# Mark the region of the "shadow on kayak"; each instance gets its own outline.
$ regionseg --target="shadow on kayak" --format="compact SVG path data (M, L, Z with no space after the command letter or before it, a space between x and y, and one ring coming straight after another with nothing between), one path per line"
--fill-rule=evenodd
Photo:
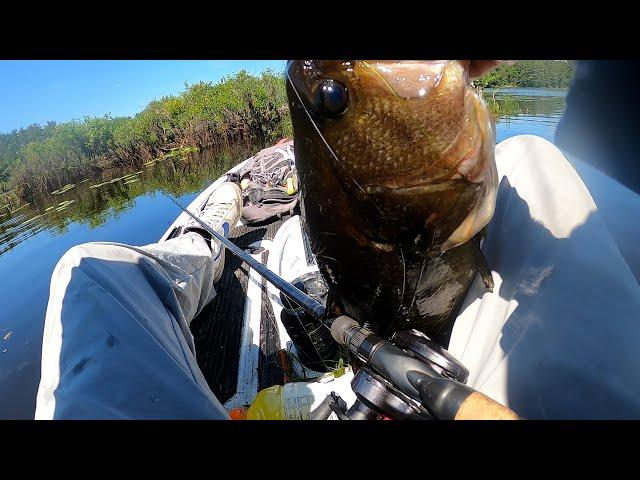
M640 326L634 313L640 311L637 283L597 211L591 213L583 224L575 226L567 238L558 238L541 223L532 218L527 204L504 177L500 187L495 214L486 239L485 250L489 264L502 280L497 290L501 301L495 298L486 305L498 315L507 315L499 335L499 343L486 358L475 387L496 387L504 381L509 406L525 418L640 418L640 377L635 367L640 336ZM484 319L492 313L483 308ZM501 375L506 375L506 380L499 380Z

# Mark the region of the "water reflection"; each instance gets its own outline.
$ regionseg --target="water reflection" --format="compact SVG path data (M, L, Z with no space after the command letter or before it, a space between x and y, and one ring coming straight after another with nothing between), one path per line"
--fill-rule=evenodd
M35 199L21 209L16 199L8 200L13 204L14 215L6 214L0 218L0 277L4 282L0 295L0 418L33 418L35 399L40 372L40 355L43 324L47 301L51 274L59 258L70 248L77 244L94 241L111 241L137 245L156 242L180 212L160 191L179 198L183 204L188 204L206 186L239 161L249 156L262 146L244 145L233 149L208 152L156 163L140 173L115 170L103 173L100 177L90 179L59 195L48 195ZM132 182L132 175L139 180ZM89 188L102 183L100 187Z
M566 107L566 98L567 90L559 89L499 88L501 89L484 89L484 97L487 102L494 100L499 104L504 106L508 103L515 104L517 113L499 118L496 124L497 143L513 136L525 134L537 135L553 143L558 122Z
M121 213L134 207L136 197L152 192L161 191L175 196L179 196L201 190L209 180L214 179L257 148L253 146L243 146L237 148L206 152L202 154L192 154L156 162L147 166L143 171L129 172L119 169L113 169L103 172L100 176L84 180L61 194L44 195L34 198L29 202L23 202L13 194L5 195L7 203L14 207L12 211L6 207L0 219L0 256L16 247L20 243L44 230L53 236L68 234L68 225L75 222L96 228L118 218Z

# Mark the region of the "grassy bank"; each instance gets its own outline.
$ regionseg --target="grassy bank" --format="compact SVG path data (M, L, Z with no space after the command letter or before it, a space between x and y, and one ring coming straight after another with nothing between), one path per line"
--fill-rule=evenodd
M26 199L45 193L59 192L83 178L113 168L140 168L146 163L201 148L217 147L245 141L265 145L291 133L284 82L281 74L267 71L256 77L243 71L216 84L202 82L186 86L181 94L152 101L144 110L133 117L115 117L107 116L62 123L51 122L43 126L37 125L0 135L0 192L14 190L19 197Z
M512 96L508 95L498 101L493 94L487 94L487 92L480 90L479 92L486 104L495 122L501 117L510 117L519 114L522 110L520 105Z
M179 156L171 156L137 170L129 169L108 169L92 178L81 181L54 194L47 193L36 195L27 202L11 195L0 194L0 256L43 229L47 229L64 236L71 223L84 224L91 228L95 228L115 218L133 206L137 197L154 192L163 192L175 197L200 191L238 162L238 159L246 158L256 151L254 145L237 144L231 147L214 148Z

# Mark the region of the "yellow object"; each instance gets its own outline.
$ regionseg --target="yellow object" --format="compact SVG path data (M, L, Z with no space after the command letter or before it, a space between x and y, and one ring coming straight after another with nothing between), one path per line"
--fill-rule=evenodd
M295 181L294 183L294 178L290 177L287 180L287 192L290 196L291 195L295 194L297 190L297 186Z
M291 382L284 385L275 385L259 391L247 411L246 420L309 420L310 412L317 408L332 391L340 395L349 406L355 402L355 395L350 385L353 378L353 373L349 366L345 366L343 375L336 377L332 371L313 381L307 382Z
M285 420L282 395L282 386L278 385L275 385L259 391L253 402L247 411L246 418L248 420Z
M241 180L241 189L244 190L249 186L250 180L247 178Z
M309 387L312 383L298 382L292 382L283 386L277 385L261 390L256 396L253 402L247 411L246 420L304 420L308 419L309 413L315 401L314 393Z

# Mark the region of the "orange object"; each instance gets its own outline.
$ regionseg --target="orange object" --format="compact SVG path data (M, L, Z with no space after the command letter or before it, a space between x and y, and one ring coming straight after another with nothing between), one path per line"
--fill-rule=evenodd
M278 351L278 364L283 372L283 380L285 384L291 382L291 373L292 369L287 352L284 348Z
M231 420L246 420L247 412L247 408L245 407L239 407L233 409L229 411L229 413Z

